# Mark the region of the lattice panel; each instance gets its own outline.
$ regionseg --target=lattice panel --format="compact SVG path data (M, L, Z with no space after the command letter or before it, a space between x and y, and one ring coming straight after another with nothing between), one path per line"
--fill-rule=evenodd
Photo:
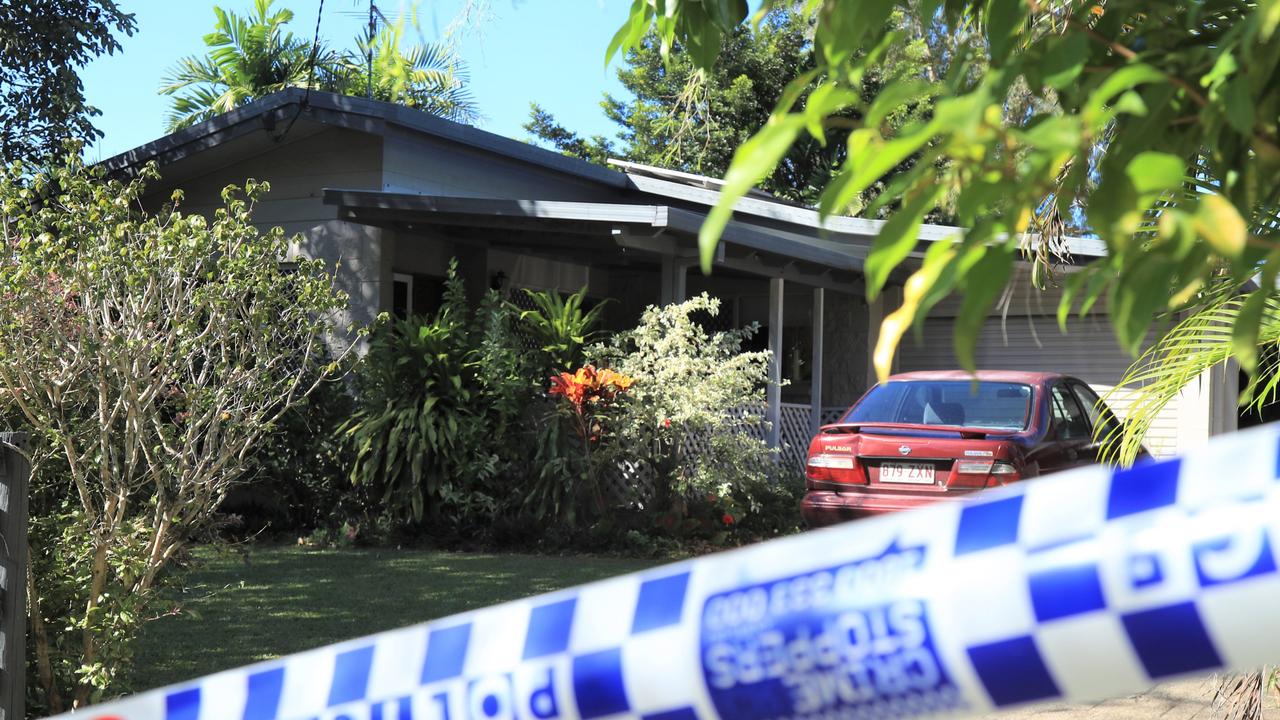
M782 462L793 468L803 469L810 440L812 436L810 432L810 406L802 404L782 403L780 410L780 452Z
M537 305L529 294L522 289L513 287L506 294L507 300L514 306L522 311L537 309ZM514 335L517 342L521 347L527 350L539 350L541 346L530 334L524 331L524 324L517 321L514 328Z
M824 425L836 423L843 417L848 408L843 406L830 406L821 408L820 423Z
M806 404L781 403L780 462L799 471L803 471L810 439L810 406ZM650 468L626 464L610 472L604 481L606 495L615 502L625 502L638 498L642 502L651 496L654 490L654 475ZM765 404L761 403L740 407L731 414L740 421L736 429L749 437L764 441L768 439ZM685 463L695 465L711 451L711 438L710 434L690 434L684 440L681 455ZM821 424L836 423L848 408L832 406L822 408Z
M638 500L643 505L654 493L654 475L650 467L636 465L629 462L624 462L610 469L602 480L603 492L608 501L615 504L629 504Z

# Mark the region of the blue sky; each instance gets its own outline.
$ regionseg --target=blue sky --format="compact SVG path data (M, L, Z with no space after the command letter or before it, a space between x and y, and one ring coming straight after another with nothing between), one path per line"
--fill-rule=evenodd
M527 118L530 101L537 101L566 126L584 134L614 135L616 127L605 119L599 105L604 92L624 94L614 70L603 67L604 52L611 37L624 20L630 3L625 0L491 0L493 16L461 40L458 50L470 73L470 87L484 118L478 125L487 130L518 139L528 138L520 126ZM135 14L138 27L133 36L120 38L123 51L94 60L80 73L89 103L103 112L94 122L106 135L87 153L90 161L105 158L162 136L169 98L156 93L162 78L181 56L204 53L203 35L213 30L213 5L245 14L253 0L121 0L122 9ZM332 46L347 47L360 32L367 13L367 0L325 0L320 33ZM420 0L419 17L420 28L427 41L439 40L461 6L462 0ZM276 0L275 6L292 9L296 17L289 27L296 36L312 38L319 0ZM401 6L400 0L383 0L377 4L391 18Z

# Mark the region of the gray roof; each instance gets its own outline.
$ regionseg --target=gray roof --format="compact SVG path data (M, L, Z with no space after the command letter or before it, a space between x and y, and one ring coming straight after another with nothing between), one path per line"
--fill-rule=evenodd
M325 92L290 88L262 98L233 110L102 161L101 165L109 171L118 171L152 160L171 162L191 154L205 151L241 135L266 129L284 133L299 117L380 135L386 125L395 125L617 188L630 187L626 175L589 162L438 117L427 112L396 104Z
M152 159L167 164L211 149L236 138L264 130L283 136L299 118L381 135L388 126L396 126L492 153L619 190L636 192L641 205L646 199L668 208L670 221L681 227L704 218L704 209L714 206L720 198L716 179L677 173L652 173L641 167L630 167L631 172L621 172L396 104L322 92L292 88L264 97L232 111L104 160L101 165L111 172L125 171ZM742 221L730 226L737 241L772 230L810 238L810 242L794 246L835 260L829 253L848 243L867 246L881 230L885 221L839 216L822 217L816 210L756 194L738 200L734 215ZM1088 238L1066 238L1070 253L1087 259L1106 255L1105 243ZM920 241L949 241L959 238L964 231L956 227L925 224L920 231ZM752 231L751 224L767 226Z

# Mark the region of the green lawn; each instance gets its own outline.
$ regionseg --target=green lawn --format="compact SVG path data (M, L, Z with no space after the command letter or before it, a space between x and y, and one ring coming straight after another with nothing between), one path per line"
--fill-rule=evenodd
M571 557L471 554L411 550L365 549L321 550L287 547L253 547L247 555L200 550L196 568L185 577L185 590L171 593L161 612L178 607L182 611L147 623L138 639L136 661L129 685L139 691L343 640L650 567L658 561L575 556Z

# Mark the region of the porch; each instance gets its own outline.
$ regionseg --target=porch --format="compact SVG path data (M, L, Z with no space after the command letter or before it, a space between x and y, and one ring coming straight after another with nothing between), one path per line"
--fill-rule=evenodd
M869 359L884 304L864 302L861 270L865 247L849 242L816 239L778 229L731 221L715 256L712 275L704 276L698 269L696 235L705 214L671 206L447 197L386 192L325 190L325 203L337 206L340 219L369 226L380 244L378 309L409 313L430 311L450 258L454 258L474 302L490 287L518 297L520 288L573 292L585 286L592 301L611 300L606 312L606 329L615 330L633 326L646 306L678 302L704 292L722 300L721 316L708 320L709 331L758 323L760 330L749 349L770 349L774 357L764 413L768 429L762 438L780 451L785 462L801 469L809 438L821 424L842 412L875 381Z

